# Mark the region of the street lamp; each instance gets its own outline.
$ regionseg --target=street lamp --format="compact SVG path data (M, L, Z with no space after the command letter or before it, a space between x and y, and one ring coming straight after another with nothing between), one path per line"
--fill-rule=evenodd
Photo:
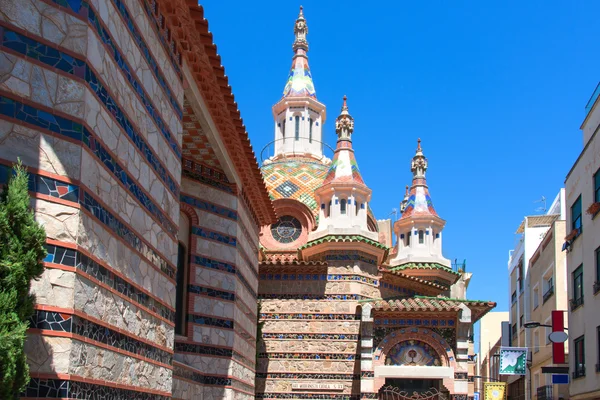
M547 327L552 328L552 325L544 324L539 323L541 322L534 321L530 321L523 324L524 328L528 328L528 329L540 327ZM568 330L568 328L564 327L563 326L563 330Z

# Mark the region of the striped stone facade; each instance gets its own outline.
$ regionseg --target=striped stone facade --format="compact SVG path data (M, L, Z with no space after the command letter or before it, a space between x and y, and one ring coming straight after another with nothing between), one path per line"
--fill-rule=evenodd
M32 379L23 398L120 398L154 400L170 398L254 398L258 275L258 227L272 222L274 214L250 146L237 110L212 43L200 38L210 35L200 7L183 1L110 0L0 0L0 183L6 183L13 164L20 158L30 173L30 189L36 217L46 228L48 253L42 278L32 284L37 302L26 345ZM175 310L181 297L183 306Z

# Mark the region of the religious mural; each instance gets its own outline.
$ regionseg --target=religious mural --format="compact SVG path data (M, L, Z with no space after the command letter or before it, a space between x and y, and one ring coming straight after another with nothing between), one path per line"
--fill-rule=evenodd
M392 347L386 356L385 365L405 366L441 366L442 364L438 354L429 344L415 340L407 340L399 343Z

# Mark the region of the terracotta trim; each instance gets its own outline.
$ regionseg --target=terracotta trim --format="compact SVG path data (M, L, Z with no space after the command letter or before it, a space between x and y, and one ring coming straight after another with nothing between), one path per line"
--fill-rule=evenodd
M135 334L112 325L102 320L100 320L81 311L70 308L64 308L53 306L35 304L33 309L43 311L56 312L64 314L68 314L77 316L81 318L110 329L138 341L143 342L153 347L155 347L171 354L174 354L174 349L166 347L139 336L135 336Z
M111 112L107 111L105 106L92 89L86 80L74 75L68 73L62 70L43 63L35 59L6 47L0 45L0 50L15 56L39 67L75 81L85 86L95 98L99 104L106 112L124 136L130 143L138 154L143 158L143 155L128 135L123 132L123 129ZM165 162L158 155L156 151L148 143L148 139L142 136L141 131L138 127L137 122L133 121L131 116L126 112L117 100L119 96L114 96L109 86L99 74L93 65L88 64L85 60L86 66L90 68L105 88L111 97L127 117L138 134L146 143L148 147L159 161L163 167L166 173L176 185L179 195L180 191L180 185L165 165ZM53 109L12 92L8 92L23 102L27 102L31 105L37 108L42 107L52 114L82 124L97 137L98 135L87 123L86 121L56 109ZM32 39L70 55L75 54L74 58L81 59L81 55L72 52L37 36L33 36L17 28L8 25L7 28L11 30L19 31L19 33ZM69 138L65 138L61 135L50 132L56 137L78 144L81 142ZM166 186L166 183L161 181L157 175L157 179L164 185L166 190L178 200L176 195L171 192ZM31 125L39 131L47 132L42 128ZM149 119L147 112L144 108L144 112ZM115 155L108 148L111 155ZM156 127L157 132L161 131ZM100 141L106 146L103 140ZM132 88L130 88L133 93L134 91ZM152 167L148 167L153 171Z
M78 245L73 244L52 239L47 239L46 242L52 245L69 248L79 252L105 268L120 278L126 281L137 289L151 297L164 306L174 312L175 308L171 306L151 292L132 281L126 276L109 265L104 261L99 259L88 251L88 250ZM59 264L47 263L54 266L66 267ZM87 274L80 271L86 278L91 280L96 278L87 278ZM173 323L165 319L165 322L171 324ZM149 312L154 313L151 309ZM164 317L157 316L162 319ZM66 268L72 268L71 266ZM59 267L52 267L57 268Z
M81 207L79 203L77 203L70 201L62 199L47 195L42 194L35 192L29 192L31 197L42 200L63 205L77 209L81 209Z
M128 357L132 357L137 359L154 365L172 370L173 366L156 361L137 354L114 347L108 345L74 333L40 329L28 328L26 333L49 337L62 337L80 341L103 349L109 351L121 354Z
M64 265L47 262L43 262L45 268L48 269L56 269L74 273L76 273L77 269L76 267L64 266Z
M170 397L171 397L171 392L164 392L152 389L148 389L138 386L134 386L116 383L109 381L92 379L70 374L52 373L39 373L31 372L30 374L32 378L49 379L54 379L67 380L98 385L144 393L148 393Z

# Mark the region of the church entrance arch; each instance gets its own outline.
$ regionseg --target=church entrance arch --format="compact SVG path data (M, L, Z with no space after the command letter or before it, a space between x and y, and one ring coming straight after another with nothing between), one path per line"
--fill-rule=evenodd
M427 328L399 328L385 336L375 349L373 364L376 389L379 393L379 398L383 400L440 400L449 398L449 390L453 389L454 372L458 370L454 353L448 342L436 332Z

